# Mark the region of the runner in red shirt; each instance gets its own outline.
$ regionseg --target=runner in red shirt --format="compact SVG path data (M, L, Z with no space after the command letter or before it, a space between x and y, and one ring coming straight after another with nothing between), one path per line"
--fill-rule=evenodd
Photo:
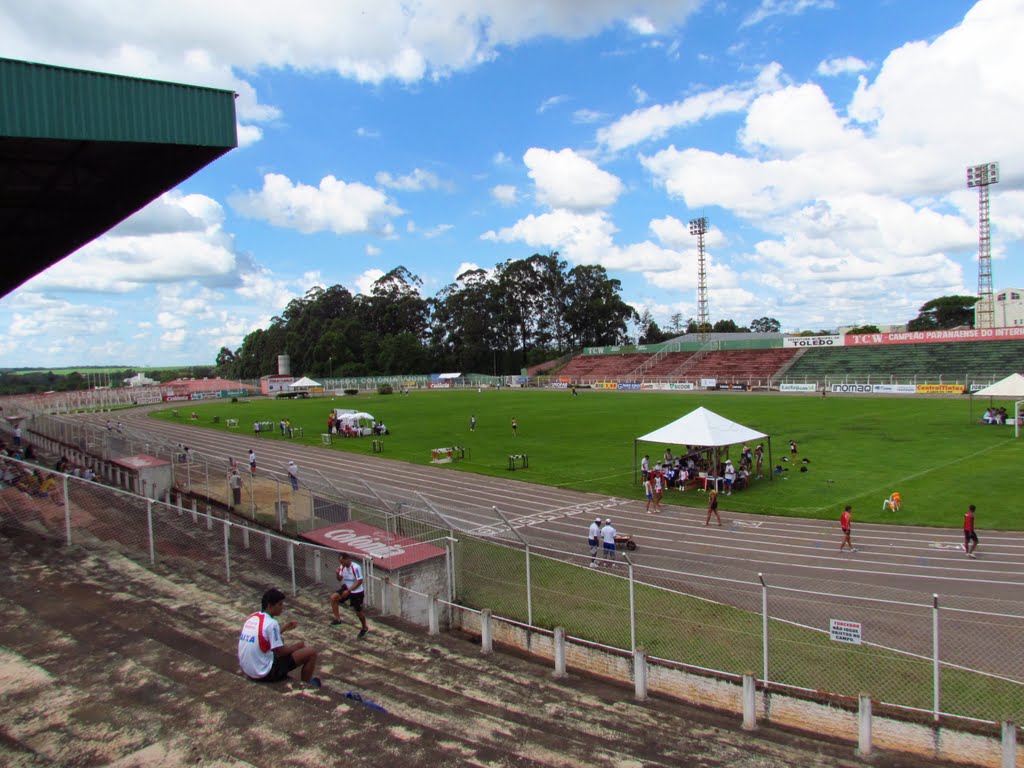
M858 550L852 545L851 538L851 515L852 509L851 505L846 505L841 515L840 520L841 528L844 535L839 550L841 553L848 545L851 552L855 552Z
M964 516L964 547L967 558L976 558L974 552L978 543L978 538L975 529L975 505L971 504Z

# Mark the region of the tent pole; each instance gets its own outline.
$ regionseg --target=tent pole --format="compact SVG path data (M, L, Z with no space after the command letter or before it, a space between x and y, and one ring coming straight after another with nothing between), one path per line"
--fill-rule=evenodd
M636 438L634 441L634 468L633 483L635 486L637 479L637 467L638 445L638 441Z
M770 482L773 482L774 470L773 458L772 457L771 438L769 434L768 439L769 464L770 468L769 476Z

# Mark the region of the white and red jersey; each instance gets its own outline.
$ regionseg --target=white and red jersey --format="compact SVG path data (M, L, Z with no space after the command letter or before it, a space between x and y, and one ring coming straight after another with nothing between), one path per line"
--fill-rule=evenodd
M270 615L263 612L257 612L248 617L241 631L238 648L238 658L241 669L248 677L257 679L264 677L270 672L274 658L273 650L283 645L282 635L279 623Z
M348 567L340 566L337 571L337 578L342 581L345 589L348 589L351 594L358 594L364 591L363 584L360 583L358 587L352 588L357 582L361 582L363 578L362 568L359 564L353 561Z

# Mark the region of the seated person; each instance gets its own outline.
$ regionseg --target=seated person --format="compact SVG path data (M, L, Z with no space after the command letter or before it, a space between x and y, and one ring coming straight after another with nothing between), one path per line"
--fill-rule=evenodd
M995 415L992 408L988 408L985 412L982 417L982 421L988 424L995 424Z
M737 489L742 489L748 487L749 483L749 479L751 474L749 466L743 466L740 470L737 476L734 486Z

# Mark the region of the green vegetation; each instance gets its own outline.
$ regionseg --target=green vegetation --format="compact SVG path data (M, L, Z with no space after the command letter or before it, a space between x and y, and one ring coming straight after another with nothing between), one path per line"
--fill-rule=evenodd
M352 408L369 411L392 431L385 439L384 457L427 465L432 447L465 446L466 459L447 465L447 469L504 477L622 497L641 497L633 475L634 439L703 405L730 419L772 436L773 462L789 468L779 479L756 481L751 489L721 499L722 509L833 520L844 503L853 503L857 521L957 527L967 503L978 505L980 528L1022 530L1024 523L1011 501L1024 493L1024 477L1017 469L1024 458L1024 440L1014 440L1012 427L984 426L976 423L988 402L975 402L973 421L966 398L877 398L657 393L611 393L583 391L575 398L566 391L469 390L415 392L409 396L368 394L301 401L222 401L188 404L204 427L226 429L227 419L238 419L242 431L250 435L253 421L288 419L305 430L304 444L319 445L329 408ZM334 439L333 449L372 455L370 439ZM810 471L801 474L798 462L782 462L789 438L796 441ZM898 489L905 505L899 516L880 510L882 499ZM530 454L530 469L509 473L507 457L514 452ZM668 503L696 505L704 502L698 494L669 492ZM660 457L666 445L640 443L640 453ZM169 408L154 414L158 418L174 420ZM518 436L512 437L511 418L518 419ZM477 431L469 432L470 415L477 417ZM278 433L258 439L282 440ZM1012 403L1001 403L1012 413Z

